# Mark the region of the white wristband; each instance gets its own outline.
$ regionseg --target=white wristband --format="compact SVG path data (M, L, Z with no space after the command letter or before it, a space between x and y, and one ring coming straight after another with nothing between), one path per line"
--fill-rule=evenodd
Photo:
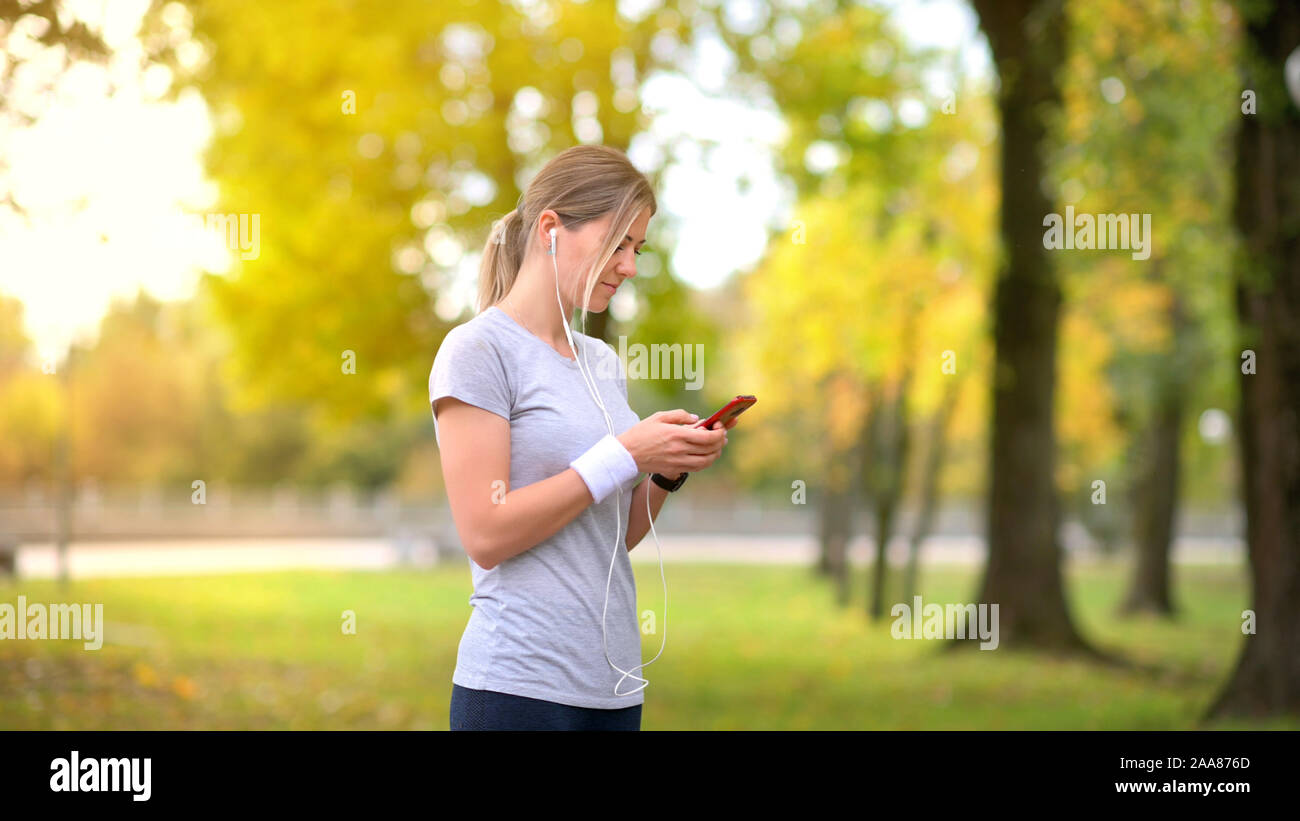
M640 472L631 454L616 437L608 434L587 451L571 462L570 466L582 477L593 497L595 503L599 503L623 484L637 477Z

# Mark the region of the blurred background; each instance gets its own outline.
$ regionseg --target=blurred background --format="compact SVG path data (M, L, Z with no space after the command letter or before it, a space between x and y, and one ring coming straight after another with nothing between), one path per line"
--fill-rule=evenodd
M1300 21L1289 6L1200 0L980 1L654 0L245 1L19 0L0 5L0 601L103 602L103 649L71 641L0 640L0 728L445 728L457 644L469 614L470 571L447 508L427 393L428 371L445 332L473 316L479 257L490 230L548 158L578 142L618 146L653 181L659 202L635 277L586 329L614 346L698 345L704 378L630 378L630 404L641 417L678 406L705 416L740 392L758 396L721 460L669 500L657 522L673 604L673 635L648 676L643 729L1300 727L1295 603L1279 592L1297 581L1296 410L1297 183ZM1000 649L893 638L891 608L918 595L930 603L999 602ZM1044 214L1148 214L1150 251L1045 248ZM644 648L651 659L666 627L653 536L633 550L642 607L659 615Z

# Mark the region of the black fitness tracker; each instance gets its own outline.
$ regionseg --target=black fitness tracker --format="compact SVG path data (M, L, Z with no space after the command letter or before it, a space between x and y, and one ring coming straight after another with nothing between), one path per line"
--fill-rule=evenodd
M675 480L671 480L658 473L652 473L650 478L660 487L669 492L673 492L680 488L684 483L689 475L689 472L684 472Z

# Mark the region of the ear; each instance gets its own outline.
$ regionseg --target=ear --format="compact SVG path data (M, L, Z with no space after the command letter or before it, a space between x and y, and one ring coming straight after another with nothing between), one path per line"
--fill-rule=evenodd
M550 218L551 227L545 229L542 238L542 243L549 255L555 243L559 218L557 212L547 209L539 217L539 227L547 222L547 218Z

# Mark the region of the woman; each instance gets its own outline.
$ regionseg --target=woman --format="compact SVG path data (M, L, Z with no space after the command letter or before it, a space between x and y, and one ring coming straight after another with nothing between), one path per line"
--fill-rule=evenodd
M620 284L636 274L635 260L657 205L649 183L623 153L605 146L583 145L567 149L545 165L487 242L480 270L479 314L446 334L430 374L430 400L452 516L471 563L473 611L459 645L450 708L450 729L640 729L643 680L635 583L627 553L642 540L670 489L717 460L734 420L712 431L693 428L699 417L681 410L659 412L642 421L628 406L625 374L611 346L568 328L574 309L604 311Z

